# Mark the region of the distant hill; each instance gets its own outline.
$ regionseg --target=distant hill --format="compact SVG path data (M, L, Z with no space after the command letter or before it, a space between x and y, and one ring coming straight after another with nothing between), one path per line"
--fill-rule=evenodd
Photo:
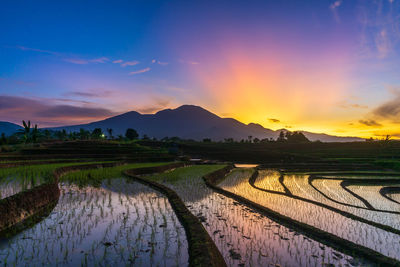
M268 138L272 138L276 139L280 132L265 128L258 124L251 123L247 125L231 118L222 118L198 106L190 105L184 105L174 109L166 109L153 114L141 114L135 111L129 112L103 120L81 125L66 126L53 128L48 129L59 130L64 129L68 132L78 131L82 128L89 130L96 128L102 128L104 132L108 128L112 128L115 136L119 134L124 134L127 128L134 128L141 136L145 134L150 137L155 137L159 139L165 137L177 137L187 139L201 140L204 138L210 138L217 141L223 140L226 138L232 138L236 140L246 139L250 136L261 139ZM362 141L363 139L355 137L340 137L308 132L303 132L308 139L312 141L319 140L323 142L341 142Z
M3 133L7 136L11 135L21 129L22 129L22 127L16 124L8 122L0 121L0 136Z

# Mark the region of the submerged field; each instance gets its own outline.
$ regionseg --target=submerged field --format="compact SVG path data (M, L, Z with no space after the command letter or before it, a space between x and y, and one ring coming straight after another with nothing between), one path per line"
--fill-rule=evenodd
M8 266L24 266L63 265L75 266L82 265L134 265L145 266L156 265L169 266L174 265L179 266L187 264L188 260L186 237L182 227L177 219L166 198L156 191L137 183L128 181L123 178L117 178L103 184L99 187L86 186L80 188L73 184L62 184L60 188L62 192L58 203L49 216L33 227L7 240L3 240L0 244L0 255L1 263Z
M120 160L102 158L98 160L92 154L78 162L71 158L66 162L60 162L55 159L45 162L13 160L2 160L13 166L0 168L0 204L17 196L22 199L27 192L33 192L41 185L56 183L59 193L57 200L45 205L31 221L29 216L9 232L0 231L0 266L186 266L193 262L189 253L191 245L188 238L188 231L169 196L131 176L125 176L124 171L136 169L142 179L173 190L183 202L187 209L203 227L228 266L377 266L388 260L393 266L400 262L400 181L396 172L335 172L281 173L273 169L263 169L254 165L238 165L225 176L225 171L218 174L213 188L205 176L227 169L229 164L189 165L170 165L171 161L156 161L168 156L158 155L149 162L128 163ZM54 174L57 169L71 167L74 171L62 174L56 181ZM322 232L333 236L341 242L332 243L330 239L320 238ZM359 252L361 247L376 253L371 257ZM342 247L343 241L354 245L354 250ZM124 154L140 157L134 153L126 152L127 148L123 147ZM154 153L146 149L140 148L145 155ZM250 206L247 202L257 203L257 207ZM106 148L102 153L112 153ZM93 150L86 148L81 153ZM286 217L283 222L279 216Z
M400 259L400 240L399 231L400 207L395 205L381 196L378 191L385 186L374 186L369 183L353 186L351 180L344 184L340 176L334 179L330 178L313 178L308 175L281 175L274 171L260 170L255 180L251 181L252 169L234 171L219 185L224 189L244 197L259 204L302 223L310 225L355 243L372 249L392 258ZM377 178L370 175L369 179ZM393 182L396 186L400 183Z
M350 264L354 266L368 263L344 254L277 223L249 208L233 200L215 192L206 186L202 178L207 172L223 167L216 165L209 166L195 166L182 168L163 174L156 175L150 178L166 185L178 193L193 214L198 216L220 250L229 266L272 266L276 265L287 266L321 266L325 264L343 265Z

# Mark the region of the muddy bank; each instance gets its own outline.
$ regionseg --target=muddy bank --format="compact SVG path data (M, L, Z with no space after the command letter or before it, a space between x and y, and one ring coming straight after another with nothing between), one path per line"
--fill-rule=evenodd
M55 205L59 199L60 193L58 182L59 177L69 172L97 168L113 167L125 164L124 162L119 162L115 163L91 164L70 166L57 168L53 173L54 178L53 182L43 184L31 189L27 190L6 198L0 200L0 232L5 233L14 226L23 222L36 214L41 212L50 206Z

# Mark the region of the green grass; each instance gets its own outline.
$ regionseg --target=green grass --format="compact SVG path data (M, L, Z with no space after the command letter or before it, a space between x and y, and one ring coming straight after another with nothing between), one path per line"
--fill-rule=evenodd
M190 166L186 167L178 168L169 172L159 174L151 176L150 179L157 181L164 181L172 183L177 182L182 179L198 179L209 173L213 172L222 168L226 166L227 165L196 165L194 166Z
M69 173L61 177L61 181L65 182L74 183L81 187L87 185L100 186L102 182L106 179L120 178L123 174L122 175L123 171L130 169L137 168L150 167L164 165L172 163L170 162L154 162L149 163L135 163L123 165L115 167L97 169L85 170L74 172Z
M7 178L13 177L21 179L30 179L28 180L40 178L46 181L47 180L53 179L53 171L58 168L61 167L89 164L98 163L105 163L104 161L102 162L82 162L60 163L49 164L37 165L33 165L21 166L9 168L0 168L0 181Z

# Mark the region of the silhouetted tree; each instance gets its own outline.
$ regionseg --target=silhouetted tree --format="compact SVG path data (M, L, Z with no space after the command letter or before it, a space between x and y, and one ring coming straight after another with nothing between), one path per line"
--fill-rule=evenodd
M132 129L133 128L129 128L126 130L125 137L130 140L134 140L138 138L139 136L139 135L136 130Z
M0 145L4 145L7 144L7 139L4 132L3 134L2 132L0 140Z
M260 141L260 139L258 138L254 138L253 141L255 143L259 143Z
M51 131L47 129L45 130L44 130L43 134L47 141L48 140L51 138Z
M34 127L32 130L31 139L33 142L37 142L39 135L39 133L38 128L36 123Z
M20 130L19 129L18 134L22 136L24 142L28 142L29 141L31 126L31 124L29 120L28 120L27 124L24 120L22 121L23 125L23 129Z
M60 131L56 131L55 134L56 138L60 140L65 140L67 136L67 133L65 129L64 129Z
M211 142L211 139L209 138L205 138L204 137L203 142Z
M94 139L98 139L102 138L103 133L101 128L96 128L92 131L91 136Z
M18 131L17 135L22 135L23 140L25 143L33 141L34 142L36 142L38 138L39 134L39 133L36 123L33 129L31 129L31 122L28 120L27 124L24 120L22 121L24 129Z
M86 140L89 139L90 135L90 132L89 131L82 128L80 128L80 130L78 134L80 139L82 140Z
M306 138L304 134L302 132L298 132L294 131L296 132L287 132L286 137L287 141L293 143L303 143L310 142L310 140Z
M286 141L285 132L283 131L281 131L276 141L279 142L285 142Z

